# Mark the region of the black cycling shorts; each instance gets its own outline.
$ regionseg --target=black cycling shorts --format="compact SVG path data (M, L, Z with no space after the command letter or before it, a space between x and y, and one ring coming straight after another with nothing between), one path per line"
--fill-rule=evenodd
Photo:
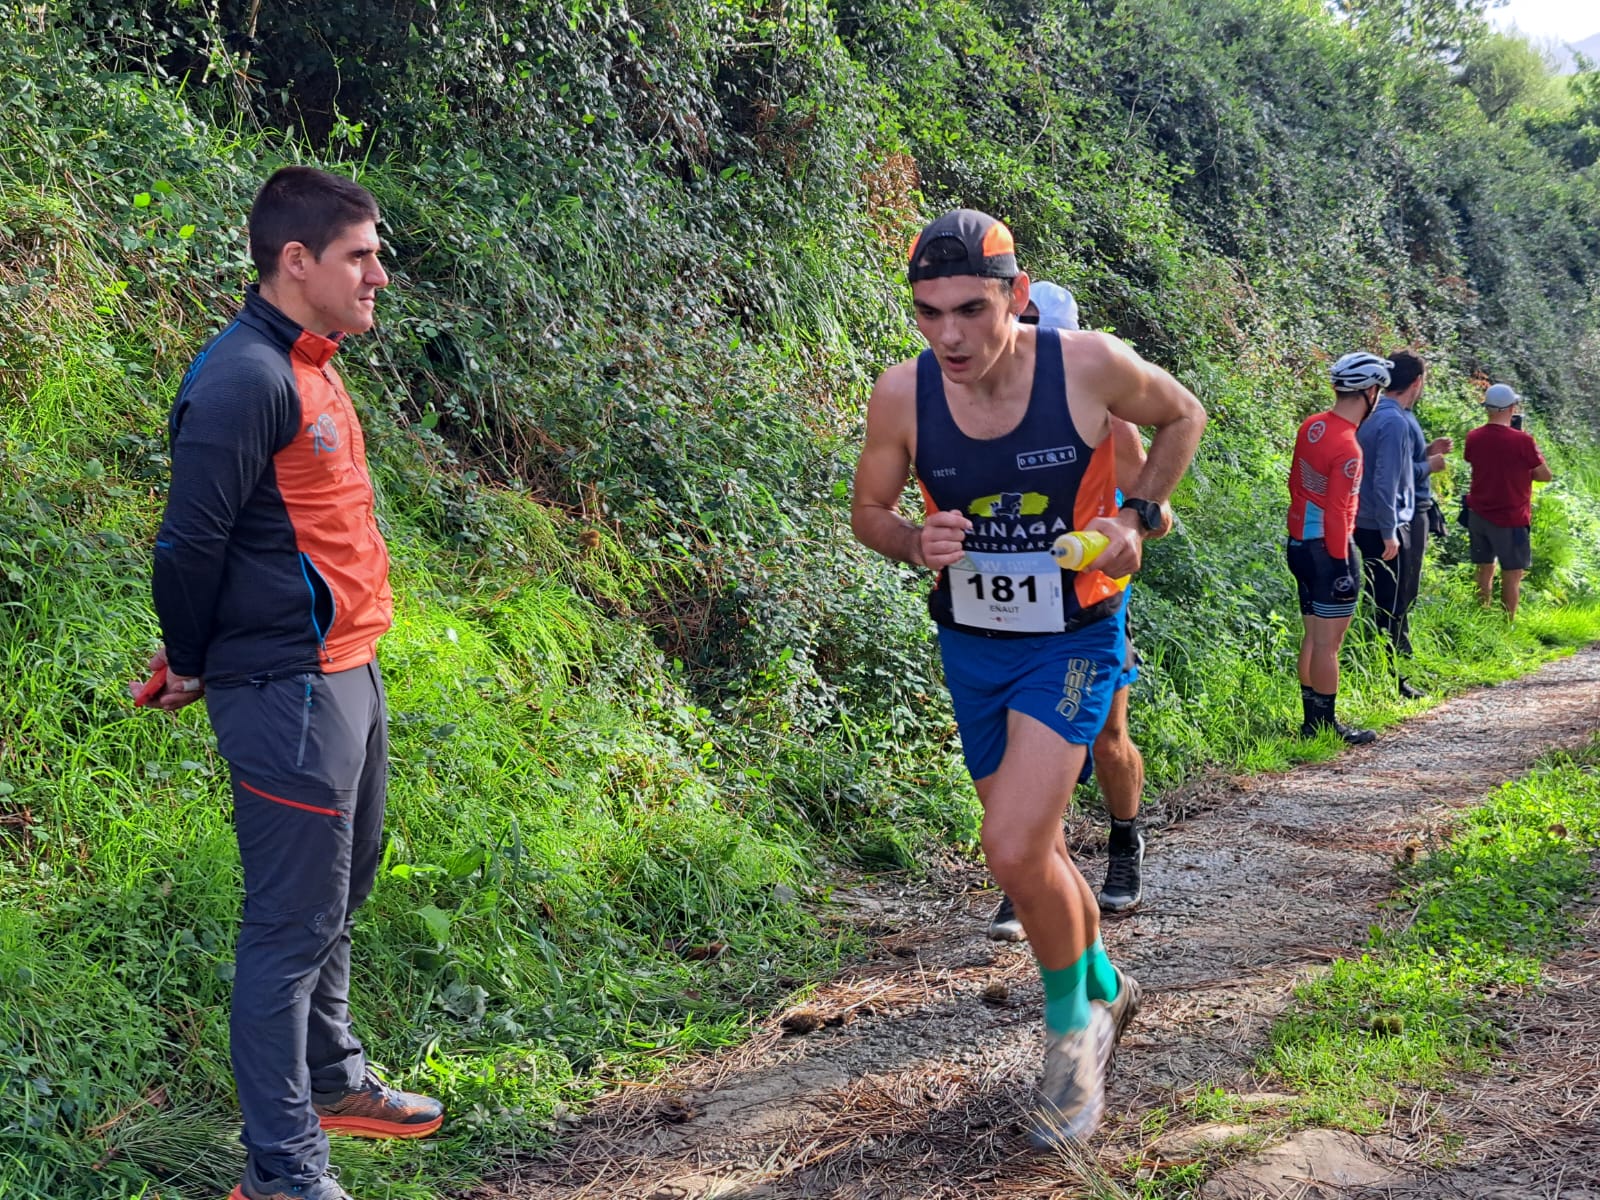
M1301 540L1290 537L1287 542L1287 561L1297 585L1301 614L1324 618L1346 618L1353 615L1360 592L1360 578L1353 546L1349 547L1343 560L1334 559L1327 551L1324 539Z

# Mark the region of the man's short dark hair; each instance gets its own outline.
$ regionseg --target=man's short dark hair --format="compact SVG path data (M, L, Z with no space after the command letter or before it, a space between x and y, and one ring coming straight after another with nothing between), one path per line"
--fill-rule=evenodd
M319 261L323 250L351 226L368 220L377 221L379 214L376 200L367 189L349 179L313 167L291 166L278 169L258 190L248 217L249 250L261 282L270 281L276 273L282 249L291 242L302 242Z
M1425 363L1419 356L1409 351L1402 350L1391 353L1387 356L1393 364L1390 370L1390 385L1388 391L1392 394L1403 392L1425 373Z

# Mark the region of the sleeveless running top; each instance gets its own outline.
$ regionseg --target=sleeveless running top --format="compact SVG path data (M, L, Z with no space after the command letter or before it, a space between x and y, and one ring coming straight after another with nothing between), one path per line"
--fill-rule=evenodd
M915 473L928 511L960 510L973 522L964 540L967 558L942 572L929 599L930 616L941 625L1001 637L1067 632L1116 613L1122 605L1122 588L1100 571L1064 572L1047 552L1056 537L1116 511L1115 457L1111 437L1091 448L1077 432L1068 409L1059 335L1053 329L1038 330L1034 374L1028 408L1015 430L994 439L973 439L961 431L951 414L938 361L929 349L917 361Z

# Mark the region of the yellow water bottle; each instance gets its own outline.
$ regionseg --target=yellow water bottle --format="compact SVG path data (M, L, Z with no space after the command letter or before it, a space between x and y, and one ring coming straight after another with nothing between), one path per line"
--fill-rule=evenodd
M1053 543L1050 552L1064 570L1083 571L1108 547L1109 539L1103 534L1094 531L1080 530L1062 534Z
M1082 571L1088 569L1109 544L1107 536L1096 531L1078 530L1059 535L1049 551L1063 570ZM1125 576L1115 581L1119 587L1126 587L1131 576Z

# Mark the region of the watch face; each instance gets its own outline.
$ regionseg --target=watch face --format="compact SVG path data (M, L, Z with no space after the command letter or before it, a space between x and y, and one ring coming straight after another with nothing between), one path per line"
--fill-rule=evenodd
M1152 502L1144 500L1128 500L1121 507L1131 509L1139 516L1141 522L1148 531L1154 531L1160 524L1160 508Z

